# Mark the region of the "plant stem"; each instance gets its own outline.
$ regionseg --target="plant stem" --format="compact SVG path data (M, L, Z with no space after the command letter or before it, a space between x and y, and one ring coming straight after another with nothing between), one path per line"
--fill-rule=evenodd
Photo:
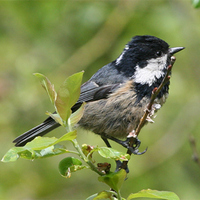
M72 142L75 148L78 152L81 159L82 159L89 165L92 170L101 176L105 174L101 172L100 172L94 164L86 157L82 151L82 150L79 145L76 139L75 139L73 140L72 141Z
M120 191L117 192L111 189L112 190L104 190L109 193L110 193L114 196L116 197L117 195L117 200L122 200L121 194Z
M193 156L192 156L194 161L199 165L200 168L200 157L197 150L196 146L196 142L194 137L191 135L189 137L190 144L193 152Z
M85 161L90 167L92 170L101 176L105 174L101 172L97 169L97 168L84 154L78 143L76 139L72 140L73 145L76 150L79 152L77 153L81 159ZM73 131L73 129L69 123L67 127L66 125L65 127L68 133L69 132Z
M122 200L121 194L119 189L119 191L117 193L117 198L118 200Z

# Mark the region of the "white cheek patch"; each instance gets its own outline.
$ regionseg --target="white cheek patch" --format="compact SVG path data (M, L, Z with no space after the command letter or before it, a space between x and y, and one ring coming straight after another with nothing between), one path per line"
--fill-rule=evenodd
M164 75L163 69L166 67L167 57L167 55L165 55L159 58L149 60L146 67L142 68L140 68L137 64L136 69L134 76L134 79L136 83L144 84L148 84L150 86L154 83L156 79L158 79Z

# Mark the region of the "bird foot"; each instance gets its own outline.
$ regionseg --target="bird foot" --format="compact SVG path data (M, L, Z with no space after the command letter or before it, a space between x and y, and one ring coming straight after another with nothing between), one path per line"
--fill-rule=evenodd
M108 141L107 139L111 139L111 140L116 142L126 148L132 153L136 155L140 155L144 154L147 150L147 147L143 152L139 152L139 150L138 149L141 143L140 141L135 134L135 131L131 131L133 132L130 132L125 141L120 140L111 136L108 136L108 135L105 137L101 136L104 141L108 147L112 147L111 146ZM131 142L132 145L130 145L130 140Z
M131 151L131 153L135 154L136 155L140 155L144 154L147 150L147 147L143 152L139 152L139 149L138 149L141 143L141 142L137 137L133 137L133 144L131 147L130 144L131 137L126 137L128 138L124 141L121 141L121 145L125 147L126 148Z
M125 166L124 163L119 160L116 160L116 167L115 172L117 172L121 169L123 168L126 172L127 173L129 173L128 165L126 164Z

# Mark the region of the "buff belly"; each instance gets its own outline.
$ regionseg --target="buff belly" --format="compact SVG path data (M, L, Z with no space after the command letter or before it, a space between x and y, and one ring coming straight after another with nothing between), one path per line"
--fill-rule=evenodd
M78 124L83 128L91 131L97 134L102 135L108 135L113 137L122 138L126 137L132 130L135 130L140 120L144 113L144 111L148 102L147 99L143 99L140 103L136 104L135 93L124 93L117 97L113 95L107 99L99 100L94 102L90 102L86 104L84 113L82 118Z

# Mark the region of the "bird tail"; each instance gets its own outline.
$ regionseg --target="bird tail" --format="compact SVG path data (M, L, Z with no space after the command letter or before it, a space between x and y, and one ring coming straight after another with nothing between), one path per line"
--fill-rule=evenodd
M18 137L12 142L17 144L14 145L17 146L23 146L28 142L29 142L34 139L34 138L38 136L42 136L46 134L56 128L60 126L60 124L59 124L50 117L48 118L47 118L44 122L28 131L24 133Z

